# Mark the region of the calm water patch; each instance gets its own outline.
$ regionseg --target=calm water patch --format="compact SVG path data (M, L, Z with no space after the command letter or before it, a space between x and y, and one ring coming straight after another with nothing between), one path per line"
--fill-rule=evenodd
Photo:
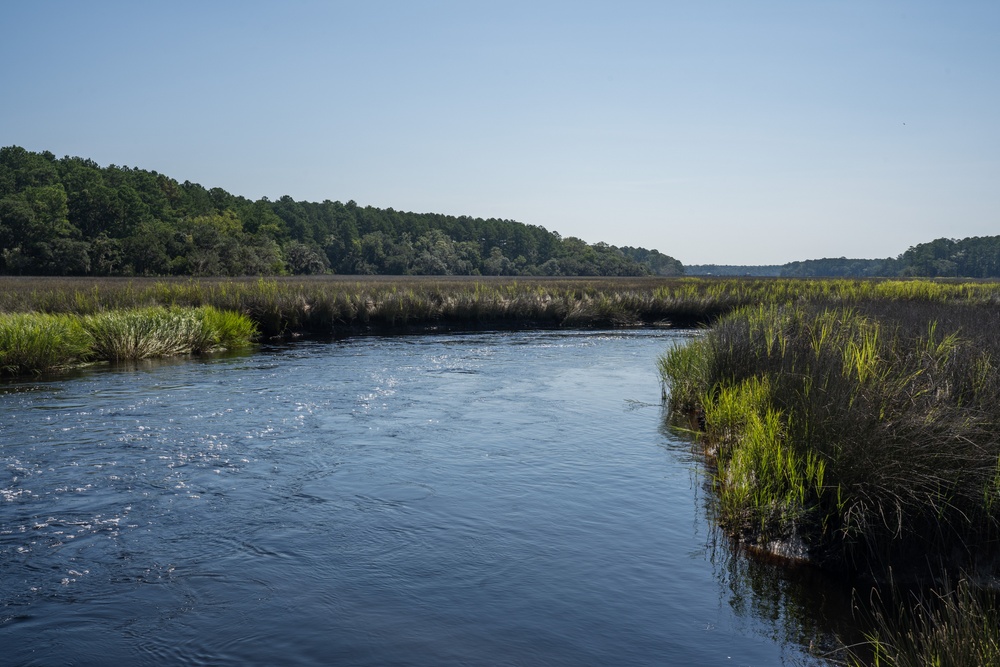
M810 664L803 637L817 629L788 598L791 584L719 546L708 519L699 460L664 428L655 358L683 332L527 332L356 339L267 348L249 356L139 366L0 386L0 646L5 664L715 665Z

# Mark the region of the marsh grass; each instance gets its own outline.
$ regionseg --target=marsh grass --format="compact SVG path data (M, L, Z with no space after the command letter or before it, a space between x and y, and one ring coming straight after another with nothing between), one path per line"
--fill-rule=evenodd
M210 306L205 306L195 311L194 315L199 321L200 333L192 347L192 353L207 353L216 351L236 349L249 346L258 336L258 329L252 320L244 315L230 310L219 310Z
M710 384L710 356L704 353L702 346L685 341L675 343L667 352L658 358L657 363L660 376L663 381L662 397L665 402L669 399L674 410L685 414L703 410L702 406L705 402L701 394Z
M937 589L921 593L906 593L894 588L885 602L875 593L862 614L872 629L866 633L866 641L852 648L849 663L855 667L871 665L878 667L993 667L1000 665L1000 616L996 604L996 594L974 586L963 578L954 587L947 583Z
M762 542L804 534L818 556L850 569L880 570L916 557L940 561L948 567L967 567L990 558L999 536L1000 386L996 367L1000 346L992 334L1000 324L995 307L931 299L906 304L860 303L845 307L814 304L754 306L737 310L687 347L668 350L659 363L671 406L680 412L694 406L704 413L706 446L716 457L722 523L749 542Z
M169 310L164 308L146 308L148 309L118 311L88 316L84 320L84 327L92 337L94 354L99 358L113 362L189 354L196 349L200 350L208 346L207 336L201 322L192 311Z
M0 314L0 374L19 375L48 372L90 361L120 361L189 354L201 354L247 346L256 338L256 327L248 318L237 313L219 311L211 307L193 308L176 308L153 307L105 312L89 315L30 313Z
M867 639L849 650L851 665L1000 665L1000 622L995 593L972 587L965 579L953 589L947 583L953 575L970 571L977 579L994 576L1000 568L1000 344L1000 315L993 297L980 287L884 284L872 299L796 301L739 307L690 344L667 350L658 362L668 401L676 416L697 410L704 428L700 438L712 460L712 478L719 524L743 543L766 549L776 543L804 542L816 563L860 577L853 581L883 581L894 573L907 579L907 589L925 593L890 593L866 606Z
M721 475L717 485L721 513L729 524L765 537L777 535L786 536L801 525L803 517L811 510L814 497L822 492L826 463L811 451L804 452L789 443L789 426L786 415L769 404L771 392L767 378L752 377L733 387L722 387L705 406L705 422L712 425L715 446L714 455Z
M34 314L21 314L0 316L0 374L17 375L52 371L84 361L90 356L90 337L81 325L79 319L68 315Z
M759 304L784 305L821 300L827 303L847 305L870 301L951 301L1000 302L1000 287L995 283L954 283L917 281L660 278L544 278L326 276L307 278L247 279L0 278L0 312L38 312L86 314L157 306L198 307L207 305L248 315L266 337L303 333L331 335L367 330L399 330L414 327L559 327L609 327L663 324L686 327L711 323L737 308Z

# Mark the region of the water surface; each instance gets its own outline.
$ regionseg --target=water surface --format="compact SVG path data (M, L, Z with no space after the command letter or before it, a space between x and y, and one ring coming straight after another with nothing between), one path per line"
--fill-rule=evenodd
M769 665L808 662L806 650L790 638L781 582L756 587L739 556L719 555L708 519L699 460L664 428L655 358L683 332L525 332L354 339L270 347L248 356L142 365L57 379L0 384L0 650L5 664L677 665Z

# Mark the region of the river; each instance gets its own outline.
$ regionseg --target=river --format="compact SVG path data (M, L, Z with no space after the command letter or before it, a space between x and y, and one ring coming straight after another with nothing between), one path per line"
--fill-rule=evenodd
M689 444L665 428L655 364L657 355L690 332L640 330L619 332L537 331L356 338L263 347L251 354L143 364L0 384L0 663L14 665L94 664L313 665L729 665L821 664L805 647L823 624L803 616L799 590L816 588L732 552L713 528L702 463Z

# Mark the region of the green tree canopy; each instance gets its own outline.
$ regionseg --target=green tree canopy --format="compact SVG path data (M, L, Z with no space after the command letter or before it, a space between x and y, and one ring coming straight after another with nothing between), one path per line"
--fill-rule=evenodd
M13 146L0 149L0 272L29 274L114 275L255 275L285 273L357 273L468 275L677 275L683 270L679 262L654 250L595 244L511 220L397 211L334 201L313 202L295 201L290 196L252 201L218 188L177 180L153 171L112 165L104 168L89 159L32 152Z

